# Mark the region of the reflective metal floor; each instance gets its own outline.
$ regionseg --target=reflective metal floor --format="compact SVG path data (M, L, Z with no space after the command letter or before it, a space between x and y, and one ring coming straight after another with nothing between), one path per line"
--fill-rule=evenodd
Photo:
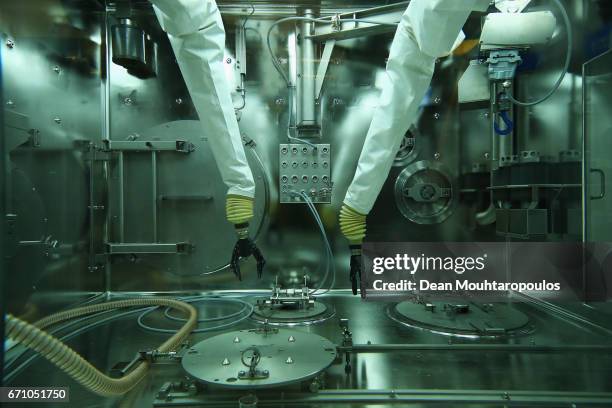
M527 403L520 405L522 391L544 392L540 396L542 404L551 401L554 392L596 393L612 392L612 353L609 348L575 349L577 345L612 346L610 333L601 328L531 303L516 303L515 307L530 317L530 333L515 337L484 340L446 336L398 324L387 316L388 303L363 301L344 292L337 292L319 298L334 307L335 315L326 321L308 326L297 326L293 329L322 335L338 345L342 344L343 338L339 323L340 318L348 318L354 346L360 352L351 356L351 371L346 374L344 357L325 371L323 390L338 390L336 394L325 391L313 395L303 384L256 392L261 402L258 406L267 406L264 401L277 399L277 406L385 406L394 404L416 406L427 406L434 401L445 406L457 406L462 392L480 390L488 398L480 398L477 392L464 397L474 402L464 406L535 406ZM186 380L179 363L155 364L147 379L128 395L118 399L103 399L88 393L46 361L37 359L11 377L10 385L35 386L69 386L71 390L71 405L82 407L107 406L132 407L151 407L163 383ZM136 313L93 328L67 342L102 371L109 371L118 361L131 361L138 350L150 349L161 343L167 336L143 331L136 323ZM220 390L202 387L198 397L168 399L167 405L198 406L238 406L237 400L248 392ZM198 303L201 316L215 316L223 306L220 302ZM587 406L588 395L578 395L554 406ZM517 349L461 349L466 345L507 344ZM151 315L149 322L159 323L160 327L175 327L159 313ZM384 399L372 392L368 395L355 393L349 398L348 389L369 390L382 390ZM260 327L260 323L248 319L231 330ZM311 402L291 403L293 394L312 396ZM222 332L194 334L193 343ZM394 344L394 351L382 351L377 345ZM409 350L400 350L402 344L416 346ZM572 346L557 349L542 346ZM609 400L597 406L612 406ZM518 345L533 347L533 351L525 348ZM10 367L19 365L24 358Z

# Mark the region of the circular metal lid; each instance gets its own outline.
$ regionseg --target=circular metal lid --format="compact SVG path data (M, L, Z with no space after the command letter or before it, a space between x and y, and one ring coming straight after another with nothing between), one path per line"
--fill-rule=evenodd
M336 357L336 345L319 335L292 330L265 327L260 329L235 331L212 337L196 344L182 357L182 366L189 375L204 383L230 388L251 389L279 386L303 381L314 377L331 365ZM249 374L251 370L248 364L252 364L253 360L257 360L252 376Z
M434 224L444 222L452 213L457 201L457 190L449 173L440 162L420 161L407 166L398 176L395 185L395 196L397 207L406 218L418 224Z
M522 312L505 303L478 303L466 301L450 301L446 302L440 301L424 302L404 301L392 307L389 313L391 318L403 324L422 328L442 334L448 334L474 336L495 337L522 333L528 331L529 317Z

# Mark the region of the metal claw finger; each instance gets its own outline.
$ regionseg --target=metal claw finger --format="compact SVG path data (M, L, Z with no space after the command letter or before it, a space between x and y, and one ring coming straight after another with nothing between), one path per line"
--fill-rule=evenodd
M259 249L254 245L253 246L253 255L255 258L257 262L257 270L258 278L261 278L263 273L263 269L266 263L265 259L263 255Z

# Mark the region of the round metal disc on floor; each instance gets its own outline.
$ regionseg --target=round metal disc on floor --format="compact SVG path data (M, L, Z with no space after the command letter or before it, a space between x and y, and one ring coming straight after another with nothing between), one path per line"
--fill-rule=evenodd
M519 334L529 331L529 319L527 315L508 304L500 303L450 302L435 301L424 303L405 301L392 306L389 310L389 315L393 320L406 325L426 329L440 334L474 336L479 337L494 337Z
M270 328L254 330L244 330L227 333L212 337L196 344L182 357L182 365L185 371L195 379L207 384L230 388L257 389L285 385L307 380L317 375L330 366L336 357L336 345L319 335L292 330ZM255 350L260 355L256 368L257 378L248 377L249 368L245 363L250 363Z
M314 305L308 308L278 307L273 308L264 304L256 305L251 317L255 320L262 322L267 322L273 325L311 324L325 320L334 315L333 308L332 308L319 301L315 301Z

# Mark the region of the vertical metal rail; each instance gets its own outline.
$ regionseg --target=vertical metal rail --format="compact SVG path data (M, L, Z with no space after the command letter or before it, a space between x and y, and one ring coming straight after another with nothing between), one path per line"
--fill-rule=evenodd
M109 12L108 5L105 6L101 37L103 42L104 50L103 56L104 60L100 62L105 66L105 74L102 78L101 86L102 110L102 140L110 140L110 74L110 54L111 50L109 26ZM111 218L112 216L111 211L111 203L109 198L106 204L107 210L107 215L104 224L102 241L108 243ZM111 267L109 262L105 262L104 269L104 288L107 298L110 296L111 286ZM110 191L110 185L111 181L110 174L110 165L109 161L104 161L103 168L104 177L106 181L107 190Z
M7 244L7 217L5 203L6 198L3 194L0 198L0 290L0 335L2 339L2 347L0 347L0 386L3 386L4 370L4 338L5 304L6 300L4 283L4 279L6 267L5 249ZM0 109L0 191L6 192L5 165L5 157L8 153L6 149L4 133L4 109ZM0 103L4 106L2 70L2 51L0 48Z
M119 236L119 242L125 242L125 225L124 202L124 152L121 150L118 154L118 176L117 174L118 182L118 205Z
M153 151L151 153L152 179L152 206L153 238L153 242L158 242L158 212L157 189L158 184L157 163L157 152Z

